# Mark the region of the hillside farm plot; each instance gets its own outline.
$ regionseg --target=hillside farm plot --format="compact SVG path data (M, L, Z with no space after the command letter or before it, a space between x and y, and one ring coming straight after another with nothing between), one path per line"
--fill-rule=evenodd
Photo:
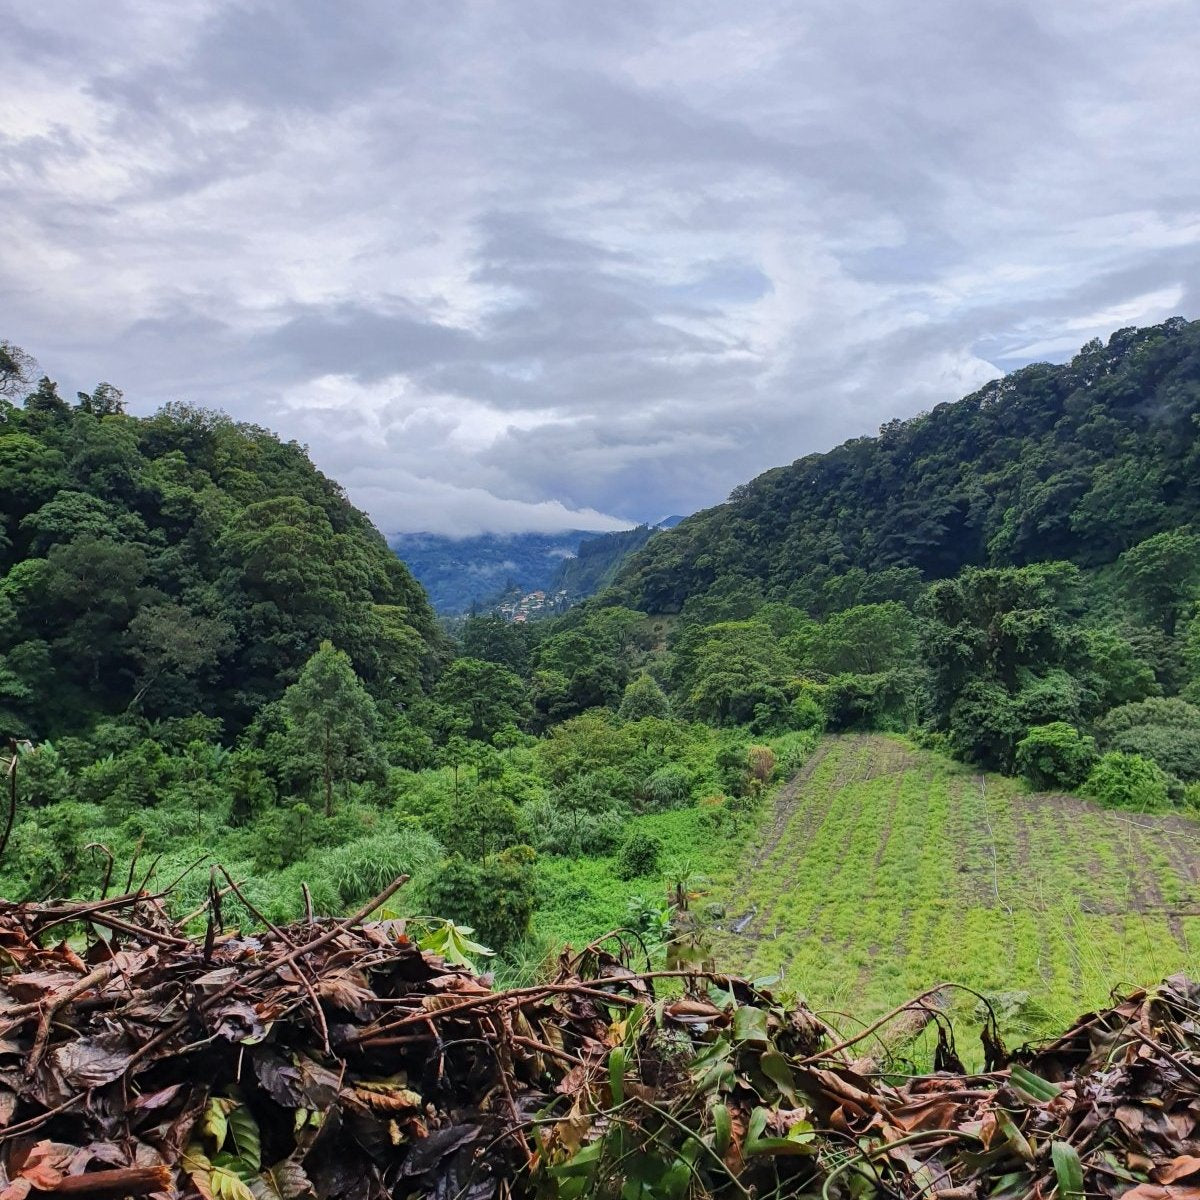
M1112 988L1147 982L1200 965L1200 823L1184 816L1107 811L1075 797L1029 794L1019 781L986 775L884 734L827 738L799 776L779 791L758 835L715 889L733 927L750 915L739 934L727 929L715 935L717 961L755 976L782 975L782 989L803 995L818 1008L849 1011L869 1019L941 980L955 980L1007 1001L1009 1034L1035 1033L1105 1000Z

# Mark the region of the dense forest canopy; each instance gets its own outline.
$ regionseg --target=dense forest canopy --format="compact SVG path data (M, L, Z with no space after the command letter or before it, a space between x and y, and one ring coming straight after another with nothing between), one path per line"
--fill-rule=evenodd
M1088 568L1106 564L1153 533L1188 524L1200 514L1200 323L1174 318L1156 327L1120 329L1104 344L1095 339L1065 365L1033 364L913 419L889 421L879 432L767 472L735 490L726 504L694 515L644 548L623 568L614 587L622 602L652 612L676 613L691 598L736 592L829 612L841 606L852 584L859 600L902 599L910 568L926 579L950 577L968 566L1007 566L1062 558Z
M5 735L42 738L88 728L98 715L141 714L163 719L202 713L236 733L264 703L278 699L324 639L345 650L368 690L382 700L418 695L432 677L442 645L425 595L364 515L351 506L338 486L316 471L302 447L218 413L174 403L145 419L126 414L119 391L106 383L68 403L45 376L16 404L22 386L20 353L9 346L0 362L9 394L0 407L0 714Z

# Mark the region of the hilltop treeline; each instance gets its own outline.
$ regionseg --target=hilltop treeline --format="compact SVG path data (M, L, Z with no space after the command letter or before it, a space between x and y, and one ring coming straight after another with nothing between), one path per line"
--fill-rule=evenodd
M0 405L0 721L6 736L44 738L87 729L100 717L136 713L163 719L202 713L236 733L264 703L278 699L324 639L347 651L366 688L379 700L399 700L419 693L432 677L441 644L425 595L364 515L351 506L340 488L314 468L303 449L266 431L190 405L170 404L148 419L125 414L120 391L106 383L68 403L45 376L15 405L22 388L19 353L8 347L7 393Z
M735 490L726 504L694 515L650 543L629 561L614 584L620 602L651 612L677 612L689 599L735 591L816 610L834 610L847 593L846 577L862 581L865 599L902 599L909 569L924 579L948 578L968 566L1018 566L1045 560L1067 560L1088 568L1108 563L1149 535L1190 523L1200 514L1200 323L1175 318L1155 327L1121 329L1105 343L1091 341L1067 365L1034 364L992 382L968 397L907 421L891 420L879 432L767 472Z

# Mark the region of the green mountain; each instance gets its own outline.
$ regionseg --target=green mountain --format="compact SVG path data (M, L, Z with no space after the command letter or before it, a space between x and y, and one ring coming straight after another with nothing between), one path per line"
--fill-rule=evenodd
M675 613L691 598L745 597L785 601L819 613L866 600L908 599L915 579L947 578L971 565L1020 565L1043 560L1069 560L1086 567L1104 565L1149 535L1192 522L1200 511L1200 323L1174 318L1156 327L1121 329L1106 344L1094 339L1067 364L1036 363L994 381L967 397L906 421L889 421L875 437L863 437L768 472L736 489L725 504L696 514L648 544L622 567L613 587L616 598L644 611Z
M261 705L278 698L326 638L348 653L356 671L375 698L398 700L420 693L443 649L425 594L365 515L350 505L340 487L316 470L301 446L213 412L176 403L145 419L125 414L118 389L103 385L69 405L44 377L19 407L3 398L0 409L0 733L41 738L86 728L101 716L125 714L158 718L204 713L235 733ZM19 370L0 373L10 395L20 389Z
M633 529L593 536L581 541L575 555L562 561L549 586L551 592L565 591L568 601L574 602L591 596L610 584L627 558L647 543L663 526L641 525Z

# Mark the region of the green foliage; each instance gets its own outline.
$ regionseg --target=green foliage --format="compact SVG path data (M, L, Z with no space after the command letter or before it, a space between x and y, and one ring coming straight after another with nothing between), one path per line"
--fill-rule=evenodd
M1126 597L1145 618L1159 624L1167 636L1173 636L1180 618L1190 610L1200 587L1200 536L1185 528L1162 531L1124 552L1118 563L1118 572Z
M1033 727L1016 746L1016 768L1036 788L1043 790L1058 788L1072 790L1078 787L1088 776L1096 759L1095 742L1065 722L1052 722L1046 725Z
M487 740L504 727L523 723L529 715L529 706L524 685L519 677L499 663L460 657L449 666L435 689L435 699L449 711L452 728L475 740Z
M1082 788L1083 793L1093 797L1108 807L1133 809L1143 811L1164 807L1169 803L1170 779L1154 762L1139 755L1110 750L1100 758L1088 776Z
M311 463L299 445L282 443L264 430L184 405L170 405L148 419L125 414L118 389L103 383L70 408L44 378L20 407L6 409L0 439L0 488L6 537L0 540L0 710L10 730L43 738L82 732L98 719L130 709L155 717L204 712L220 718L231 736L245 726L262 703L277 700L326 638L345 649L374 699L386 703L414 698L428 682L442 647L431 612L419 588L369 523ZM12 387L20 375L4 375Z
M626 721L635 721L647 717L668 718L671 714L670 703L658 682L647 673L643 673L626 686L618 711L619 718Z
M670 764L657 769L645 780L640 789L640 798L645 809L652 811L662 811L683 806L691 800L693 781L691 772L685 767L679 764Z
M735 490L726 504L694 515L653 539L621 568L612 590L625 602L653 613L694 612L698 621L750 616L754 594L768 601L787 599L817 615L890 599L912 604L920 579L946 579L971 566L1021 566L1043 559L1067 559L1087 567L1108 563L1138 542L1194 521L1200 513L1200 495L1179 482L1196 477L1196 419L1200 411L1200 323L1174 318L1156 327L1118 330L1105 346L1089 343L1069 364L1032 364L927 414L885 425L877 438L859 438L768 472ZM723 613L703 611L708 595L722 596ZM741 598L741 612L728 612L733 594Z
M1107 748L1141 756L1150 759L1166 772L1186 782L1200 781L1200 708L1177 698L1155 698L1118 707L1105 714L1097 723L1097 731Z
M503 950L527 936L535 902L535 852L528 847L517 846L473 863L457 855L443 862L430 877L424 889L424 900L431 911L473 929L483 943L497 950Z
M806 636L800 635L802 643L801 659L804 669L834 675L876 675L909 665L915 649L917 636L916 622L907 607L895 601L886 603L858 606L831 614L823 623L812 625Z
M355 674L349 656L325 641L304 667L297 682L286 690L281 708L286 717L288 746L301 771L320 781L326 816L332 816L334 788L337 784L380 775L381 765L375 738L379 718L375 704Z
M626 836L617 853L616 860L616 872L619 878L627 880L655 875L659 871L663 848L661 841L651 833L635 829Z

